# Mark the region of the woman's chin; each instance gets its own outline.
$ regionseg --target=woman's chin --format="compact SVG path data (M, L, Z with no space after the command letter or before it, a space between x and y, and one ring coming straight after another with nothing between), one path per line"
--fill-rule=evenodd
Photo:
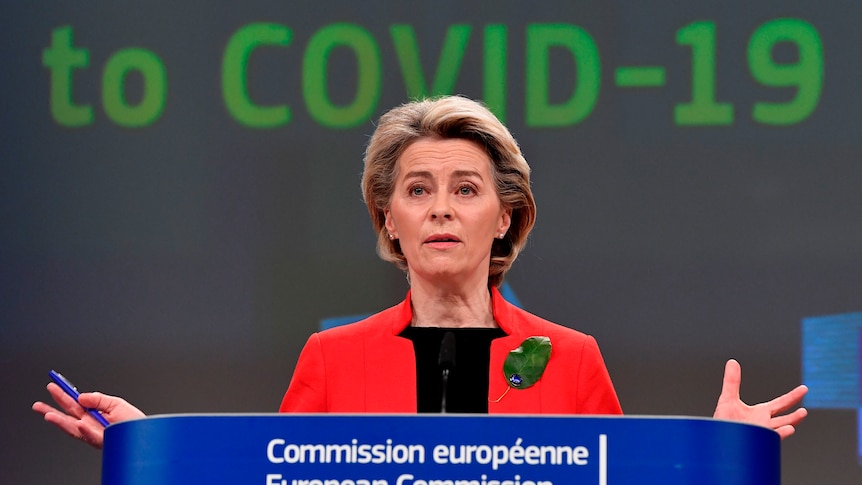
M468 271L461 267L450 267L441 265L427 270L411 271L411 282L422 281L435 286L445 287L454 286L461 286L470 281L487 281L487 271L479 273ZM478 274L478 277L472 277Z

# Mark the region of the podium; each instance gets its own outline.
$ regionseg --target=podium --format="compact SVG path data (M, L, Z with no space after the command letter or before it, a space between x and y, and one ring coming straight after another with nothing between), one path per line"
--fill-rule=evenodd
M102 481L103 485L155 484L360 485L553 485L576 484L616 485L629 484L723 484L780 485L780 438L772 429L704 418L626 416L622 417L453 415L222 414L218 415L162 415L110 425L105 432Z

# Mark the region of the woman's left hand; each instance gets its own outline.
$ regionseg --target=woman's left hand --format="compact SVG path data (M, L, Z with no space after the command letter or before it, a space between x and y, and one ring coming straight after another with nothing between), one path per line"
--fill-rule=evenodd
M801 385L787 393L766 402L749 406L740 399L741 369L740 365L735 359L730 359L726 364L722 389L714 414L714 418L743 422L768 427L776 431L782 439L790 436L795 432L795 428L808 414L806 408L799 408L788 414L781 414L798 405L808 390L805 385Z
M104 426L95 420L84 408L90 408L100 412L105 419L111 424L127 420L145 417L144 413L120 397L111 396L97 392L79 394L78 401L68 395L56 384L52 382L47 385L47 390L61 410L43 402L37 402L32 405L33 410L44 416L45 421L50 422L70 436L84 442L97 449L101 449L103 445L104 433Z

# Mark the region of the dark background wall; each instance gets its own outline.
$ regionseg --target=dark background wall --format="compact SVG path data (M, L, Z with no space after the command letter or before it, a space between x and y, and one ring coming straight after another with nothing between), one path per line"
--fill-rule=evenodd
M275 411L301 348L324 318L372 312L400 301L407 287L401 272L379 260L358 185L363 150L378 115L417 94L405 75L393 32L414 32L428 94L437 89L487 100L511 128L531 164L539 214L536 231L507 280L527 310L597 337L627 414L711 415L727 357L743 363L743 399L762 402L801 382L801 322L804 317L862 311L862 146L859 141L862 5L852 1L672 1L462 2L246 2L23 2L5 6L0 22L2 125L0 132L0 421L0 467L4 483L93 483L100 479L100 455L53 430L28 409L33 400L44 399L48 369L62 371L81 387L121 395L149 413ZM856 412L815 409L796 436L782 445L784 483L858 483ZM245 67L248 99L261 107L288 106L291 119L256 128L229 109L223 87L238 68L222 66L228 44L242 28L267 22L279 43L253 50ZM549 49L549 69L536 85L527 74L545 72L526 46L556 28L580 40L576 55L561 46ZM623 87L614 76L620 66L664 66L665 77L657 87ZM792 41L748 51L751 37L774 39L764 27L780 17L804 20ZM577 93L578 116L531 115L527 107L542 85L548 85L550 105L565 105ZM798 106L767 123L754 118L755 105L765 102ZM706 124L691 125L673 114L695 96ZM778 64L799 67L757 80L767 61L748 60L759 52ZM463 60L438 63L448 34ZM823 54L807 49L818 43L799 33L816 32ZM325 67L325 77L314 79L317 64Z

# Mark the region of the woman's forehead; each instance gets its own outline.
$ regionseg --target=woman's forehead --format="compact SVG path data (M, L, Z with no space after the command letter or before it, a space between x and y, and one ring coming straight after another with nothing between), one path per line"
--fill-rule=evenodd
M416 140L406 148L398 159L396 169L400 178L417 172L424 174L444 172L477 172L482 175L488 175L492 170L490 156L477 144L469 140L461 139L448 139L431 138Z

